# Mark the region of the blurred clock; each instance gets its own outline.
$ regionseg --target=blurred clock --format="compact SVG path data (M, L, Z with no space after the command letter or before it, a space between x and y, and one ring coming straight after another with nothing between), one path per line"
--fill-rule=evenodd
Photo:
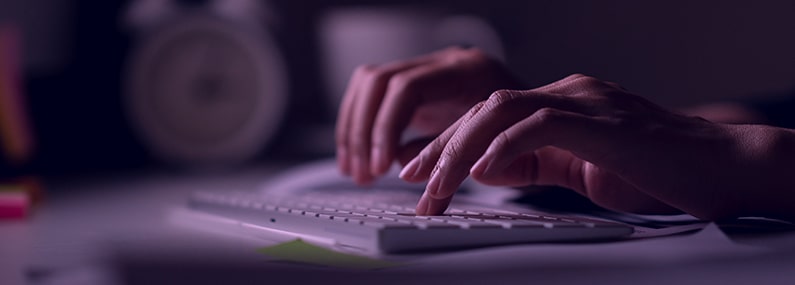
M131 121L144 143L162 160L182 165L199 166L213 166L235 164L253 158L268 144L279 129L286 106L285 71L278 51L265 30L255 24L262 21L243 21L208 10L193 9L183 13L158 11L162 15L170 15L161 24L151 24L131 58L127 89L127 103ZM149 19L156 12L148 12Z

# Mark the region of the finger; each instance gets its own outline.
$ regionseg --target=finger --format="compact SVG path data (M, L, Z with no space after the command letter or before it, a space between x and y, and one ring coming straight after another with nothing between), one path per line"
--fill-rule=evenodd
M552 147L543 147L537 150L522 153L512 159L512 161L502 171L490 173L491 175L483 177L482 173L474 170L480 166L477 163L472 169L470 175L475 179L483 184L495 186L509 186L513 187L533 185L555 185L554 183L537 178L541 169L566 173L570 171L569 167L574 157L570 152Z
M435 215L442 214L446 209L453 197L453 196L448 197L443 199L435 199L428 197L428 193L424 193L418 202L415 212L418 215Z
M551 108L544 108L504 130L491 142L485 152L471 168L470 173L474 178L488 180L502 172L518 157L529 152L534 152L540 148L547 146L551 146L571 151L586 149L582 144L594 145L596 138L590 133L603 131L604 127L592 118L578 113ZM525 166L531 171L526 172L528 181L533 184L544 184L559 185L581 189L580 185L575 185L576 180L568 180L570 171L550 171L550 175L541 175L540 168L536 165ZM552 169L559 170L565 170L564 165L558 165ZM539 157L533 156L531 162L537 162ZM572 141L579 140L579 144Z
M388 64L383 67L364 69L358 79L353 95L356 99L352 102L351 116L347 127L350 129L347 134L347 152L349 156L351 173L358 184L369 184L373 179L370 169L370 142L373 123L377 114L390 79L396 74L402 71L407 70L422 64L428 59L424 57L413 60Z
M550 107L554 107L579 112L590 113L589 107L582 102L568 97L535 92L498 91L487 100L482 109L470 119L462 123L452 138L445 143L438 160L435 161L437 171L431 176L426 190L432 198L441 199L453 194L461 183L470 172L470 168L484 152L491 142L504 130L525 118L529 114L534 114L538 110Z
M504 186L553 185L569 188L590 199L597 204L608 209L637 213L652 214L668 214L680 212L674 208L646 194L614 173L597 167L576 157L568 151L553 147L543 147L535 151L524 153L517 157L503 170L485 178L474 174L472 176L478 181L487 185Z
M412 182L420 182L426 180L431 176L431 172L434 170L435 162L438 158L444 146L455 133L462 123L470 118L482 108L484 102L479 102L474 106L463 116L451 125L435 139L428 144L418 155L408 162L400 174L400 178Z
M363 76L366 68L360 67L353 74L350 80L344 96L339 108L335 129L336 153L338 167L343 175L350 175L351 173L350 165L349 146L348 140L349 136L353 105L356 98L356 90L360 80Z
M417 106L421 104L422 97L421 90L428 90L427 82L439 82L438 78L448 71L439 64L428 63L397 74L391 78L372 129L371 163L370 170L373 175L382 175L388 171L391 163L394 159L401 134L409 123L416 110Z
M469 173L469 169L481 155L497 134L523 118L527 113L531 113L545 106L555 106L586 112L588 107L567 97L535 92L519 91L503 91L496 92L485 102L480 110L465 120L461 122L453 136L448 139L443 137L428 146L429 159L425 161L420 160L420 169L427 169L428 165L434 165L426 190L429 199L445 201L457 191L459 186ZM430 215L442 213L438 209L444 209L440 207L433 212L425 213Z
M610 150L603 142L612 135L610 125L596 118L577 113L549 108L545 108L505 130L491 143L486 152L471 169L472 176L479 180L493 180L509 167L524 169L528 184L547 185L557 185L570 188L588 197L599 205L612 209L644 213L672 213L676 209L644 193L612 172L602 169L578 157L595 158L604 157ZM550 146L570 151L573 155L567 155L546 151L535 152L535 156L517 167L515 158L545 146Z

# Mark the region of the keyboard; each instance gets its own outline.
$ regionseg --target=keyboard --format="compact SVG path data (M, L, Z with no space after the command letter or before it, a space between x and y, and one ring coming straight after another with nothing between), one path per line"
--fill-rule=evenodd
M368 253L392 253L531 242L555 242L617 238L632 234L633 228L626 225L587 218L551 215L532 211L515 211L464 202L454 202L443 216L419 216L414 214L414 207L419 198L419 194L390 190L369 189L348 191L342 190L309 192L298 195L278 196L244 193L196 192L187 203L191 209L236 220L248 225L306 236L311 236L333 240L336 245Z

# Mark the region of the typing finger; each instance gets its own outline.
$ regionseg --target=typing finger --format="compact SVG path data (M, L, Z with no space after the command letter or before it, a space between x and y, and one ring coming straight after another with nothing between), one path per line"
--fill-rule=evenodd
M378 67L366 66L357 70L356 75L358 79L354 80L356 85L351 89L355 98L350 107L346 133L347 137L344 141L346 145L350 169L354 180L359 184L369 184L373 179L370 169L371 136L373 124L390 80L396 74L423 64L429 59L419 58L414 60L394 63Z
M492 141L504 130L526 117L550 106L582 112L588 112L588 107L580 102L564 96L551 95L546 93L511 91L498 91L488 99L479 112L463 123L452 138L445 144L439 159L435 162L437 171L431 176L426 190L431 198L441 199L453 194L463 180L469 173L470 168L480 157Z
M452 124L445 131L432 141L425 147L410 161L406 165L400 173L400 178L412 182L418 182L426 180L431 176L431 172L434 170L435 162L439 157L444 146L453 136L461 124L476 114L483 106L484 102L480 102L471 108L467 113Z

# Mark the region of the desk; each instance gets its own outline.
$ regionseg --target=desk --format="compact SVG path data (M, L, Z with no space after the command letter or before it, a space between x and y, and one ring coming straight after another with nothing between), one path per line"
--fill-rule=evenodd
M28 281L41 284L219 284L280 282L267 284L340 283L344 284L403 283L410 282L471 284L486 283L587 284L795 284L795 233L735 236L725 235L715 224L696 234L623 242L584 244L539 244L517 245L416 255L404 266L372 271L339 269L281 262L256 253L254 249L272 244L278 241L203 231L174 225L169 219L169 212L183 204L190 191L205 189L253 189L275 169L263 167L228 174L198 175L150 173L109 178L51 183L48 188L53 193L28 221L0 222L0 284L19 284Z

